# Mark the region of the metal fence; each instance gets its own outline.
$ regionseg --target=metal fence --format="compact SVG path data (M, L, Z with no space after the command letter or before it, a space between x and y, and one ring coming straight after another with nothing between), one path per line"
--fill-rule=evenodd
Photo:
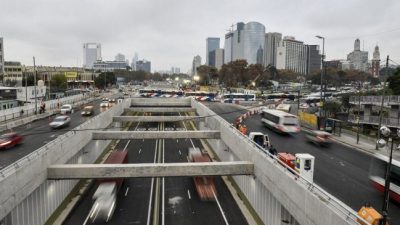
M379 116L360 116L359 118L359 122L364 124L379 125ZM400 118L392 118L382 117L381 124L382 125L383 125L391 127L400 127ZM350 122L354 123L358 123L357 116L358 115L349 115L348 120Z
M351 104L358 104L359 102L359 97L360 97L360 104L366 104L381 105L382 101L382 96L354 96L350 96L350 98L349 100ZM394 105L400 105L400 96L385 96L383 100L385 106Z

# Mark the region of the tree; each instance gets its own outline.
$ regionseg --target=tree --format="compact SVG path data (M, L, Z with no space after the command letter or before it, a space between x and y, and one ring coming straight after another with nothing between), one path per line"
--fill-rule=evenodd
M64 74L57 74L53 76L52 77L51 82L51 86L53 90L64 91L67 89L67 79Z
M202 65L197 68L197 73L199 77L199 84L202 85L208 85L211 83L211 79L215 78L216 76L218 79L217 70L215 67L212 66Z
M22 79L22 86L26 87L25 86L25 80L26 78L27 80L27 86L34 86L34 75L28 75L27 78L26 77L25 75Z
M107 86L116 84L116 77L114 73L112 72L104 72L99 75L99 76L95 78L95 84L97 88L103 89Z
M388 86L390 90L391 90L393 95L400 95L400 68L398 68L394 74L394 75L389 77L387 80L387 81L389 84Z

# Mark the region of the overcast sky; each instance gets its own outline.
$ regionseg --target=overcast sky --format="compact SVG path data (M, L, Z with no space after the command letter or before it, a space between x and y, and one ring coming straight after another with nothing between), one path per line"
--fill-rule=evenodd
M32 56L36 56L37 65L66 66L82 66L82 44L86 42L99 42L102 46L102 55L104 60L113 60L117 53L122 53L131 61L135 51L140 57L151 61L153 70L169 70L172 66L180 67L182 72L186 72L190 69L192 60L195 55L200 55L205 63L206 37L221 37L221 48L224 43L224 35L233 23L256 21L265 25L267 32L279 32L310 44L323 44L314 35L326 36L325 48L328 59L344 59L353 48L355 38L361 38L361 48L369 52L370 59L375 45L379 44L382 60L388 55L396 62L400 64L400 1L395 0L267 0L114 0L2 0L0 4L0 37L4 37L5 61L19 61L27 65L32 65Z

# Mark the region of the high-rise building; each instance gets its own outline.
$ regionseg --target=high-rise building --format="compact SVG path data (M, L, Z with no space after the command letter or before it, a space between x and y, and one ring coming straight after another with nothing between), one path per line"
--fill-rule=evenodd
M372 76L376 78L380 76L380 72L379 74L380 68L380 55L379 48L376 44L373 54L373 58L371 62L371 72Z
M250 64L263 63L263 59L265 42L265 26L260 23L256 22L250 22L246 24L242 22L236 23L236 30L228 32L225 36L225 50L224 63L228 63L232 61L242 59L246 60Z
M351 68L352 69L368 72L369 65L368 64L368 52L366 51L361 51L360 48L360 40L358 39L356 39L354 45L354 51L349 53L347 56L347 60L350 62Z
M320 53L319 45L306 45L307 49L307 57L306 61L307 69L306 75L310 75L320 70L321 69L321 65L322 57Z
M297 40L293 37L287 36L281 40L277 49L277 54L276 69L285 69L293 71L300 74L307 74L307 46L305 46L303 42Z
M144 59L142 60L138 60L136 63L136 70L139 71L144 71L150 73L151 71L151 62Z
M233 39L234 33L232 32L230 32L225 35L224 50L224 63L228 63L232 61L233 55L232 56L233 52L232 50L233 48Z
M102 59L101 56L101 44L97 43L84 43L83 46L83 67L88 69L92 69L95 62Z
M0 74L4 74L4 44L3 39L4 38L0 37Z
M281 33L271 32L265 34L265 38L264 61L264 65L265 67L269 65L274 66L276 67L277 49L278 46L280 41L282 40L282 35Z
M214 56L215 54L215 66L219 71L224 63L224 49L219 48L214 51L215 52Z
M136 71L136 63L138 60L138 54L136 51L134 54L134 57L132 58L131 67L133 71Z
M118 53L115 57L115 61L125 61L125 55L124 55L120 53Z
M180 68L176 67L171 67L171 74L180 74Z
M214 52L215 53L212 52L219 48L220 48L220 38L210 37L206 39L206 65L213 66L215 66L215 55L212 55L216 53Z
M192 76L197 75L197 68L201 66L201 58L198 54L197 56L195 56L192 62Z

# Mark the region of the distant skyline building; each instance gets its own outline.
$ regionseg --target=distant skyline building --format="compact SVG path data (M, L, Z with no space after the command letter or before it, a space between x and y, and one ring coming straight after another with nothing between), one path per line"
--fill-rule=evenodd
M276 68L277 49L278 46L280 41L282 40L282 34L280 33L274 32L270 32L265 34L265 44L264 49L265 47L264 56L264 62L263 64L266 68L268 65L275 66Z
M142 60L138 60L136 63L136 71L144 71L150 73L151 73L151 62L144 59Z
M101 44L97 43L84 43L83 46L83 67L87 69L92 69L95 62L99 60L102 60L101 55Z
M220 38L212 37L210 37L206 39L206 65L213 66L215 66L215 50L220 48Z
M214 51L215 59L215 66L219 71L224 63L224 49L220 48Z
M197 75L197 68L201 66L201 58L198 54L197 56L195 56L192 62L192 76Z
M138 53L136 52L135 51L134 56L132 59L131 65L132 71L136 71L136 62L137 62L139 58L138 57Z
M125 59L125 55L124 55L120 53L118 53L115 57L115 61L127 61Z
M360 46L360 40L357 38L354 43L354 50L347 55L347 59L350 63L351 69L359 70L361 71L368 72L369 65L368 64L368 52L366 51L361 51Z
M93 64L93 69L97 71L108 72L110 72L116 70L126 70L126 67L129 65L125 62L127 61L99 61L101 60L97 61Z
M380 53L379 48L376 44L373 54L373 57L371 61L371 73L373 77L378 78L380 75Z
M224 43L225 50L224 63L228 63L237 60L242 59L246 60L250 64L254 64L258 63L263 64L263 60L265 41L265 26L260 23L256 22L250 22L246 23L240 22L236 24L236 30L231 31L225 35L225 45Z
M4 74L4 46L3 37L0 37L0 74Z
M180 68L178 67L171 67L171 74L180 74Z
M285 69L290 70L297 73L305 75L309 75L312 73L321 69L321 56L319 52L319 45L306 45L301 41L295 40L295 38L290 36L285 36L279 43L277 48L277 52L276 69Z

